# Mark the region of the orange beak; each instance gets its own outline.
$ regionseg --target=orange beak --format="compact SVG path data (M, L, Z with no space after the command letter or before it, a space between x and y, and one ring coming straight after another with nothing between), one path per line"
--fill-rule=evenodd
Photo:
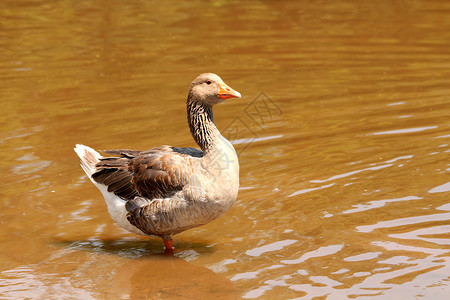
M219 89L218 96L223 99L236 98L240 98L241 96L241 94L222 82L223 83L219 83Z

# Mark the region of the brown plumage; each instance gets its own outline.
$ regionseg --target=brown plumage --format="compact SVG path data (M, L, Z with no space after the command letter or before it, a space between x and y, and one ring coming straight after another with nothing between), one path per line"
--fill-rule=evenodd
M201 149L160 146L146 151L126 150L110 150L102 151L114 157L104 157L88 146L78 145L75 149L81 160L81 165L91 180L100 190L105 198L110 215L119 225L128 230L140 234L162 236L168 251L172 250L172 235L194 227L208 223L223 214L233 203L237 195L239 183L239 167L237 157L233 147L220 133L215 125L212 110L212 106L226 99L241 95L229 87L215 74L207 73L199 76L191 84L187 101L188 121L191 133Z

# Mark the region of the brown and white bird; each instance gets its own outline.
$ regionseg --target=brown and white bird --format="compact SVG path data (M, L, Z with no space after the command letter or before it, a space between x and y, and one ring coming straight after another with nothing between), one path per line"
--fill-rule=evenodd
M187 100L187 113L190 130L194 139L201 149L160 146L146 151L124 150L107 150L102 152L115 156L104 157L90 147L78 144L74 149L81 161L81 166L91 181L102 193L107 204L109 214L118 225L131 232L143 235L158 236L163 239L167 252L172 253L173 249L172 236L188 229L205 224L219 217L232 206L238 194L239 182L239 167L238 158L232 145L219 131L214 122L212 107L226 99L241 97L240 93L227 86L218 75L206 73L198 76L191 84Z

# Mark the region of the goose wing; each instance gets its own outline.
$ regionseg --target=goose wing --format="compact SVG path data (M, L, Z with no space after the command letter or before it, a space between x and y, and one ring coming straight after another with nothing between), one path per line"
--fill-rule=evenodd
M108 187L108 191L113 193L125 200L131 200L138 196L151 200L157 198L167 198L179 191L189 182L192 175L193 167L193 163L197 157L201 157L203 152L193 148L178 148L167 146L162 146L145 151L127 150L128 149L102 151L109 154L118 155L121 157L107 157L103 158L97 163L96 167L98 171L91 177L98 183L104 184Z

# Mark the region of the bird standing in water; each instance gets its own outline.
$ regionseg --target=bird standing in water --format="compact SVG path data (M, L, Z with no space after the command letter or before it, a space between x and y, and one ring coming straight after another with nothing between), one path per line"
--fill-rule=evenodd
M162 238L165 245L166 253L173 253L173 243L172 236L188 229L206 224L219 217L232 206L238 194L239 182L239 165L237 155L232 145L219 131L214 122L212 107L230 98L241 98L240 93L227 86L218 75L210 73L200 74L191 84L186 102L188 121L191 134L201 149L160 146L145 151L127 150L107 150L103 152L114 156L104 157L90 147L78 144L74 149L81 161L81 166L91 181L102 193L107 204L109 214L118 225L131 232L143 235L158 236Z

